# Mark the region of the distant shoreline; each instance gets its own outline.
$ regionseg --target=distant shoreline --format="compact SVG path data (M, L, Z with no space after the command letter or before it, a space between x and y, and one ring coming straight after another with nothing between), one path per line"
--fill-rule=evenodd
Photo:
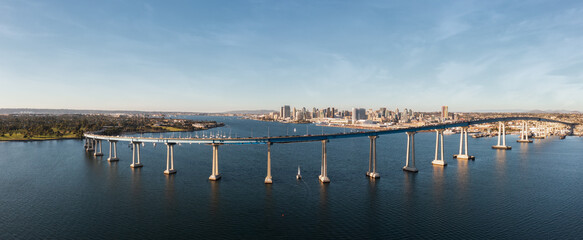
M78 137L74 136L76 137L61 137L49 138L37 139L33 138L29 139L24 139L20 138L16 139L0 139L0 142L15 142L42 141L61 140L82 139L84 138L82 137ZM156 133L172 133L191 132L202 131L206 130L221 127L225 125L223 124L224 125L218 124L213 127L201 129L196 129L192 131L185 130L171 131L158 131L136 132L125 132L121 135L119 136L133 134Z

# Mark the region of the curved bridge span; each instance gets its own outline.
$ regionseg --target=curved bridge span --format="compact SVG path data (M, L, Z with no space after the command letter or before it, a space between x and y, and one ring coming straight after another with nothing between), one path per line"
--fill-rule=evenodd
M87 133L83 135L87 138L99 140L108 140L131 142L162 143L188 143L211 144L255 144L309 142L336 139L376 136L399 133L427 131L460 127L465 127L487 123L523 120L559 123L567 125L573 125L575 124L549 119L530 117L505 117L501 118L496 118L446 124L440 124L418 127L414 127L386 130L366 131L346 133L315 135L301 135L269 137L241 138L159 138L143 137L121 136L110 136Z
M271 168L271 145L276 144L322 141L322 156L320 181L326 183L330 182L327 173L326 143L333 139L365 137L370 138L369 159L369 169L365 175L371 178L379 178L380 174L376 170L376 139L381 135L403 133L407 133L407 145L406 164L402 170L413 172L418 171L415 165L415 133L425 131L436 131L435 159L431 164L443 166L447 165L444 157L443 130L450 128L461 127L459 153L453 157L462 160L471 160L476 159L468 153L468 128L472 125L499 122L498 135L498 144L491 148L501 150L510 150L511 146L506 145L505 121L524 121L522 126L521 139L517 141L525 144L533 141L528 139L528 130L526 121L534 121L558 123L566 125L572 128L575 124L550 119L531 117L502 117L462 122L395 129L346 133L314 135L288 136L245 138L162 138L119 136L109 136L90 133L84 134L86 151L93 151L95 156L103 156L102 149L102 140L109 141L109 154L108 161L118 161L117 154L117 141L129 142L133 145L132 150L132 168L138 168L143 166L140 160L140 146L144 143L158 143L167 145L167 154L165 175L177 173L174 167L174 145L185 143L194 143L211 145L213 149L212 170L209 180L217 180L221 178L218 168L219 145L240 144L267 144L267 175L264 183L272 183ZM301 178L298 168L298 178ZM441 149L440 159L438 153Z

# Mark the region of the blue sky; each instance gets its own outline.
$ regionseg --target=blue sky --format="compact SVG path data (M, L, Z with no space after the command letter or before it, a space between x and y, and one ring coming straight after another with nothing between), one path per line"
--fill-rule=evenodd
M559 109L583 111L583 1L236 1L25 1L0 0L0 108L49 108L192 111L216 112L241 109L276 109L285 104L299 107L378 108L411 108L417 111L438 111L441 105L448 105L451 111Z

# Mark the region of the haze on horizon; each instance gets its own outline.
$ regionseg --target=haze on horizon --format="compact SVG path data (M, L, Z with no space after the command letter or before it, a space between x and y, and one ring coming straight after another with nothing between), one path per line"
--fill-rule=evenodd
M282 104L299 107L376 108L409 108L419 111L438 111L441 105L448 105L451 111L470 111L515 109L566 110L583 111L583 6L582 1L405 1L228 1L23 1L7 0L0 3L0 108L34 108L218 112L241 109L278 109Z

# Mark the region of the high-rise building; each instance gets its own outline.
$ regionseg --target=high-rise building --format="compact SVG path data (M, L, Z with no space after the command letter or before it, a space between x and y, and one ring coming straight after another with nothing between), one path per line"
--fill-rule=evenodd
M291 117L290 110L290 106L288 105L284 105L286 106L281 107L280 112L280 116L282 119L289 118Z
M442 114L441 116L444 120L448 118L448 106L442 106L441 108Z
M383 108L378 109L380 110L380 116L382 117L386 117L387 108L381 107Z
M359 120L363 119L367 119L366 113L366 109L362 108L352 108L352 123L354 124Z

